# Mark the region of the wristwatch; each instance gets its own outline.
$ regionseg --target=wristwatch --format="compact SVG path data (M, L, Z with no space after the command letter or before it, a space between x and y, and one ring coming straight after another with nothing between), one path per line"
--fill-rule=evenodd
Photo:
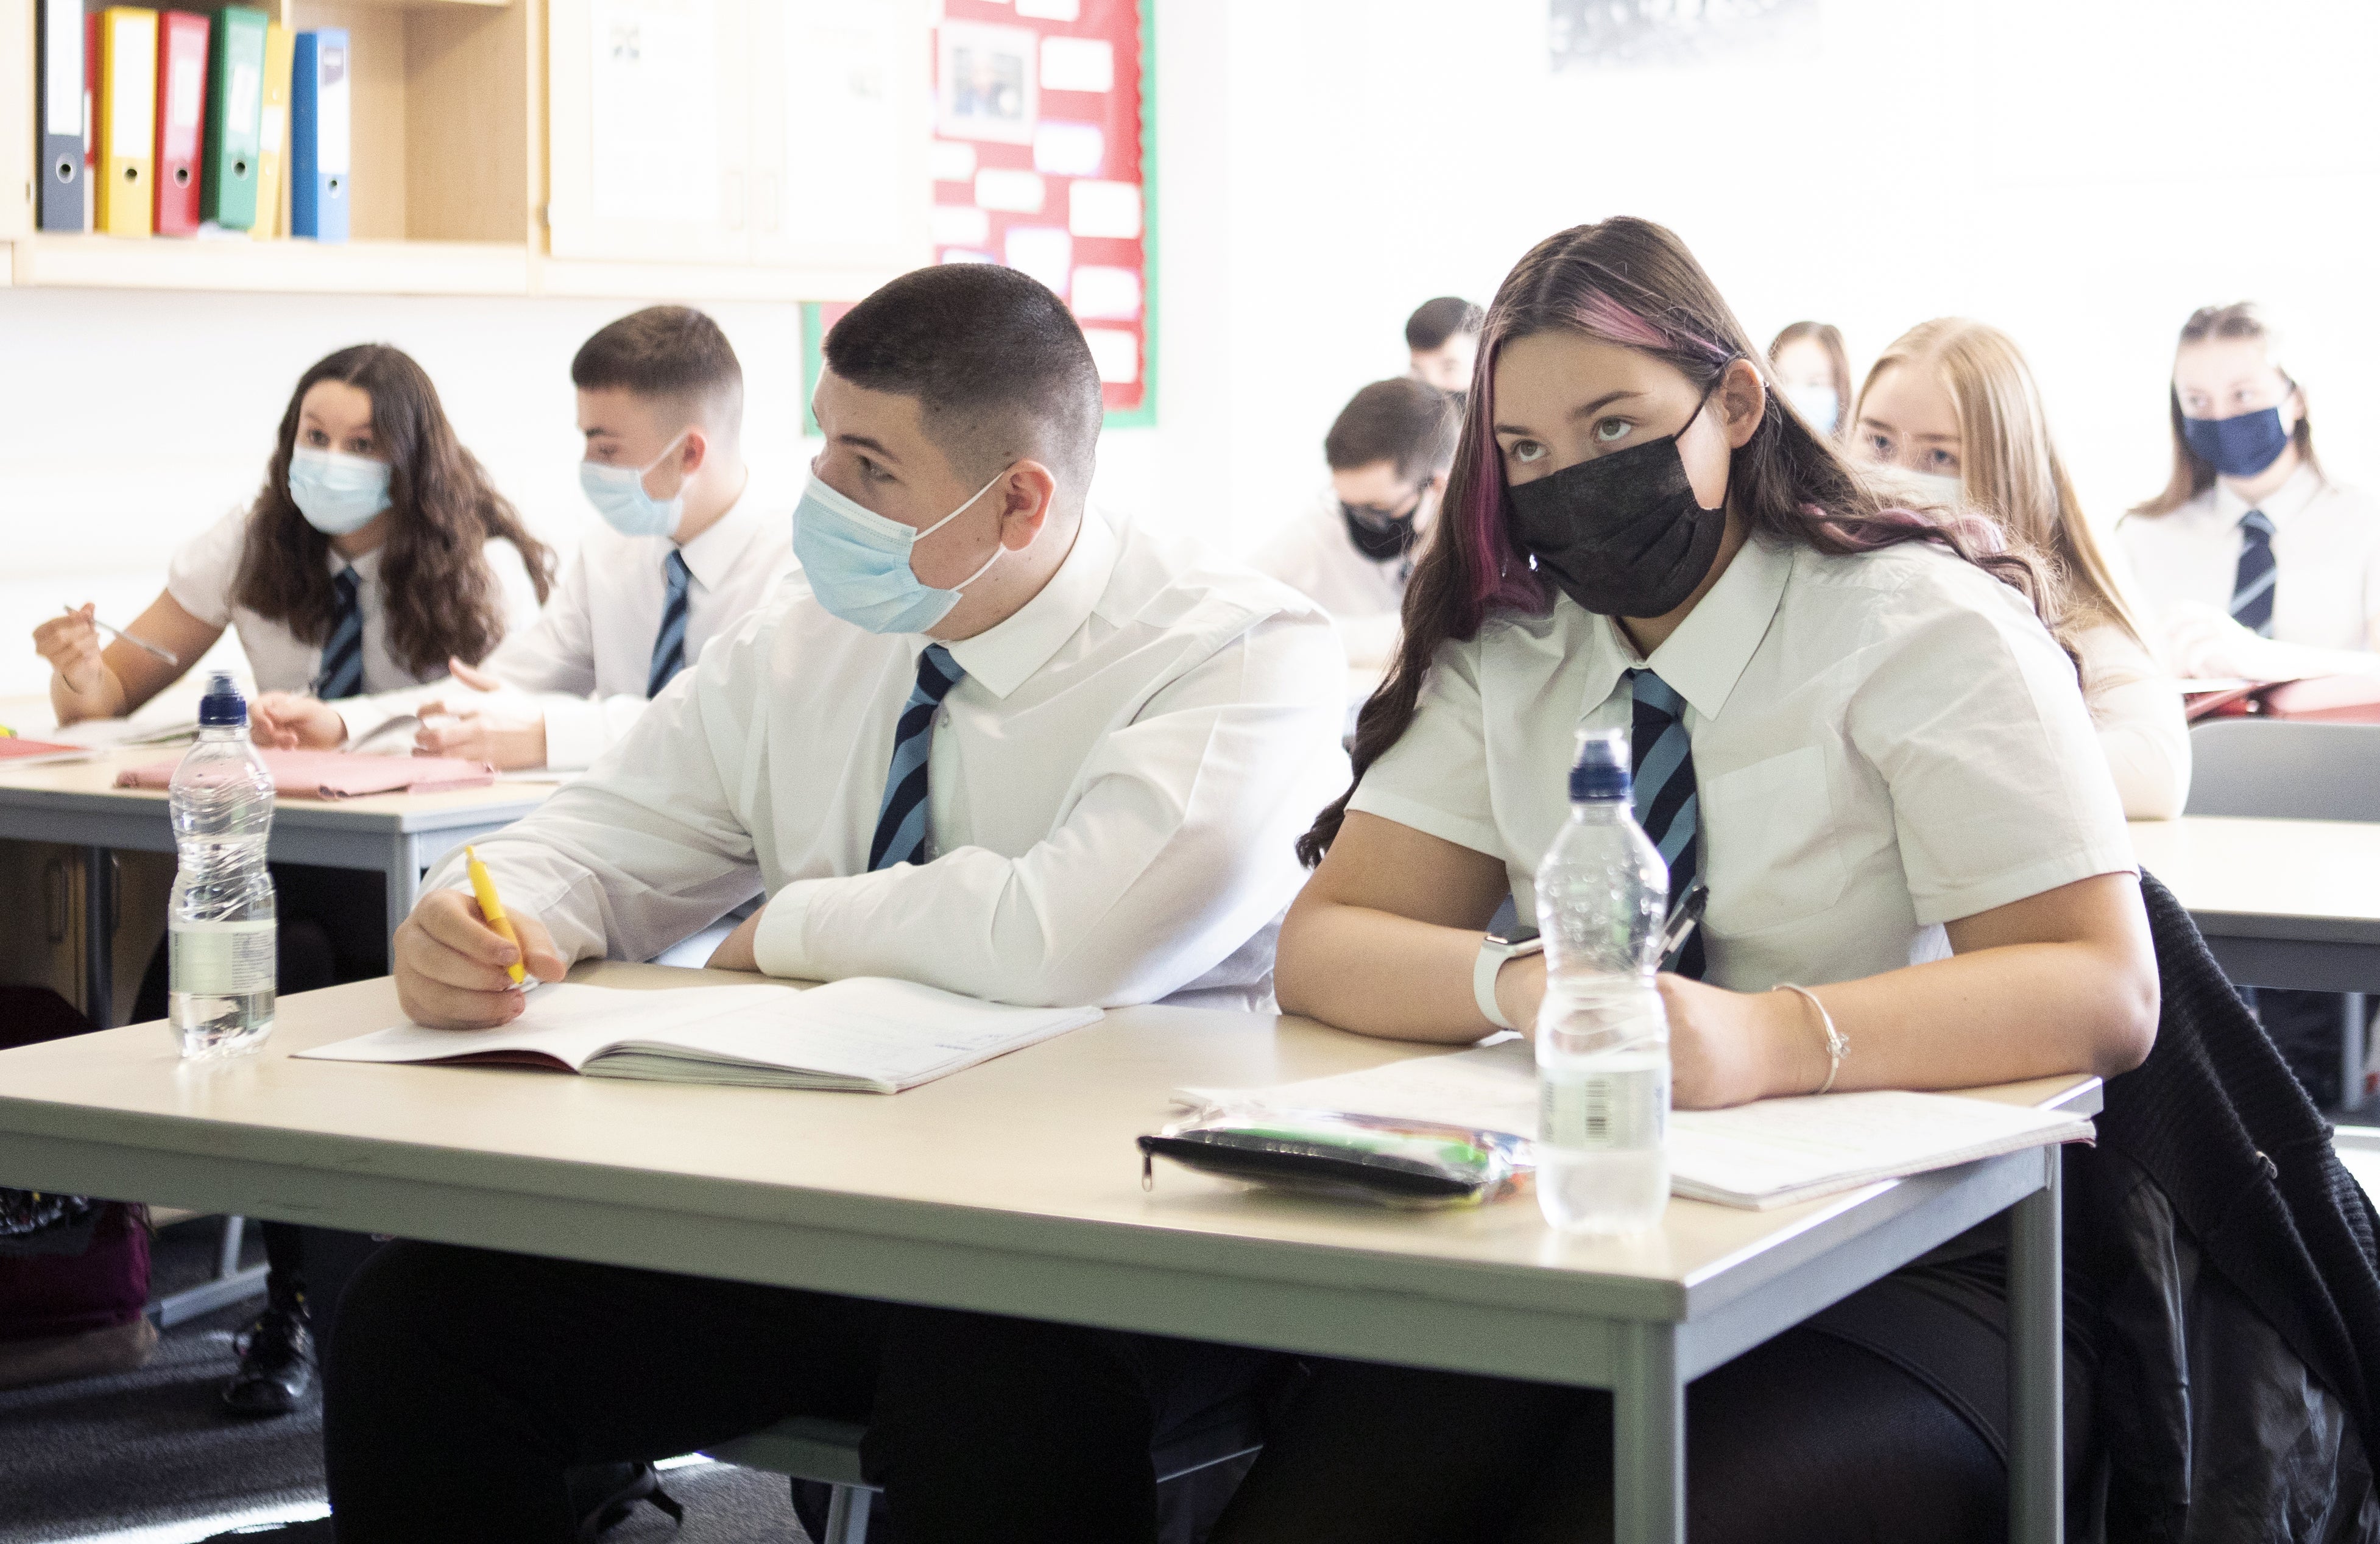
M1496 983L1500 967L1509 960L1542 952L1544 942L1536 928L1515 927L1507 933L1485 933L1475 967L1474 984L1475 1003L1485 1019L1502 1030L1517 1027L1507 1020L1496 999Z

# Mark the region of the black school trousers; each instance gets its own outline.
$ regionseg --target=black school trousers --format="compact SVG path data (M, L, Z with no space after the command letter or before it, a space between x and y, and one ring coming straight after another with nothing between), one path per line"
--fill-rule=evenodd
M1149 1450L1158 1435L1251 1388L1273 1359L1245 1350L439 1245L400 1242L383 1246L349 1283L327 1359L324 1440L330 1496L340 1544L564 1543L576 1536L563 1476L571 1466L662 1458L717 1444L797 1414L868 1422L862 1472L885 1489L890 1525L881 1544L1042 1544L1067 1539L1140 1544L1157 1538L1158 1498Z

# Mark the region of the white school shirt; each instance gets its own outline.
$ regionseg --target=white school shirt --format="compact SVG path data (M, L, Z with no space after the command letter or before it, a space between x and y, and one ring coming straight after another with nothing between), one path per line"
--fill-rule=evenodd
M508 635L482 668L510 687L533 695L544 716L548 768L565 772L586 768L644 711L653 649L666 602L665 563L671 551L682 552L689 573L684 657L689 669L710 639L725 634L767 601L795 564L791 552L791 514L745 496L707 530L681 547L667 536L625 536L605 524L587 536L535 622Z
M231 600L246 541L249 512L238 508L176 551L169 564L166 590L189 614L213 627L231 626L237 634L258 691L310 692L321 666L322 644L298 638L285 626ZM352 565L359 577L364 687L368 694L391 691L446 675L443 659L418 675L391 653L385 623L386 604L379 576L386 544L350 563L333 547L326 554L326 565L334 575ZM492 541L484 549L484 560L498 579L508 621L516 626L535 614L536 590L520 554L508 541ZM364 734L388 715L367 716L361 727L350 717L350 733Z
M2070 663L2017 592L1943 550L1916 542L1841 557L1752 541L1648 663L1612 623L1560 596L1546 615L1500 617L1439 650L1412 727L1366 774L1350 806L1503 860L1522 918L1535 919L1534 870L1567 816L1566 779L1579 726L1628 731L1633 711L1626 670L1647 663L1682 697L1696 778L1701 870L1708 884L1706 979L1740 991L1858 979L1949 954L1942 925L2099 874L2133 869L2129 834Z
M1393 654L1410 565L1406 557L1376 562L1360 552L1349 538L1338 494L1326 485L1316 501L1260 551L1253 562L1257 569L1301 591L1336 620L1352 665L1384 665ZM1420 517L1426 523L1431 511L1426 509Z
M2272 637L2277 641L2316 648L2368 651L2380 643L2380 499L2326 480L2302 464L2283 485L2256 505L2275 525L2271 545L2277 569ZM2220 480L2166 516L2126 515L2117 530L2143 595L2164 626L2176 603L2196 602L2227 614L2236 581L2241 541L2239 523L2252 506Z
M478 845L510 906L538 914L565 957L647 958L766 889L757 954L771 975L820 980L879 974L1019 1004L1119 1004L1151 1001L1184 987L1260 983L1270 970L1269 929L1304 881L1293 843L1344 783L1342 658L1328 620L1294 592L1245 570L1220 567L1093 513L1048 585L1011 618L948 649L966 673L938 711L929 760L929 862L866 871L896 731L927 638L868 633L828 614L796 573L771 605L703 653L589 772L520 822ZM447 861L431 882L456 883L460 862Z
M2145 647L2112 622L2082 629L2072 640L2082 666L2081 680L2100 746L2128 819L2172 819L2180 815L2187 799L2192 766L2188 727L2178 686Z

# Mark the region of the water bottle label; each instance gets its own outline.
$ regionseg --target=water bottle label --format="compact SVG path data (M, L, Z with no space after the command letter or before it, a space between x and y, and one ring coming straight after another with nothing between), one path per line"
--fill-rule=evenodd
M202 923L174 922L169 929L169 982L172 991L191 994L237 996L274 990L276 971L275 920Z
M1666 1079L1639 1069L1621 1073L1588 1073L1574 1078L1542 1078L1540 1084L1539 1139L1548 1145L1582 1150L1642 1150L1665 1145L1668 1108Z

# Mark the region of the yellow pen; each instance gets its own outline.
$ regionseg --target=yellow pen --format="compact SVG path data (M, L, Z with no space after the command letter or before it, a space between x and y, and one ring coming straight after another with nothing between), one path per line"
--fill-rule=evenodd
M466 845L468 875L479 905L489 926L520 951L519 939L505 915L491 873L476 854L475 848ZM507 968L511 979L516 986L525 983L525 971L521 960L517 960Z

